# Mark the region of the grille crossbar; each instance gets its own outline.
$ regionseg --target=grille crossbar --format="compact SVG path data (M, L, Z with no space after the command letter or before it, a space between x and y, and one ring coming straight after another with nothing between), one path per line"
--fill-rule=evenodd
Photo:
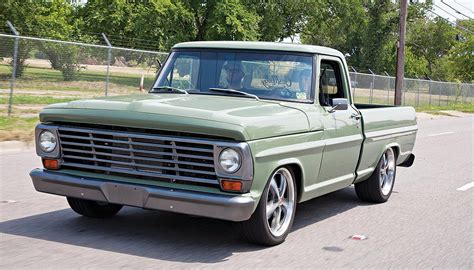
M94 128L59 126L58 129L63 167L78 170L152 180L193 184L202 184L218 186L218 182L214 166L214 145L212 141L175 136L148 134L110 130L105 126Z

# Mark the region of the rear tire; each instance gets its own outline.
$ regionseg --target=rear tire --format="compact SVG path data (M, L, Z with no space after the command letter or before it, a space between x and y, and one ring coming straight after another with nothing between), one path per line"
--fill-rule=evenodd
M396 171L396 155L392 148L390 148L385 151L380 160L377 166L372 174L369 179L355 184L355 190L358 198L364 201L375 203L382 203L387 201L391 195L395 181Z
M296 185L294 175L288 168L282 167L274 172L270 178L263 192L258 205L255 211L249 220L238 223L239 228L243 237L250 242L270 246L278 245L284 242L292 226L296 209Z
M113 204L100 202L82 199L67 197L67 200L72 210L79 214L87 217L98 218L104 218L111 217L118 213L122 209L122 205Z

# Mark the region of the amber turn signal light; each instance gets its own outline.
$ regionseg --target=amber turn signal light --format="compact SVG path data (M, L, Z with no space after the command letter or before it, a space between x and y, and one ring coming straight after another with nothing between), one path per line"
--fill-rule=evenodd
M42 161L44 168L52 170L56 170L59 169L60 165L59 160L55 159L44 159L43 157Z
M221 185L223 190L228 191L241 191L242 189L242 183L241 181L227 180L221 180Z

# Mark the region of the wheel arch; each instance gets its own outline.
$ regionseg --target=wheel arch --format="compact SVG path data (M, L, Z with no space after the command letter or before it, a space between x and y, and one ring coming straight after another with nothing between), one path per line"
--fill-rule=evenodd
M295 158L289 158L291 159L286 159L278 161L273 171L274 172L280 168L283 167L289 168L294 175L297 193L297 202L300 202L299 201L302 196L304 189L304 168L299 160Z
M391 147L394 152L396 160L396 163L398 163L398 158L400 154L400 145L398 143L394 142L387 144L385 148L383 149L382 153L380 153L379 157L380 157Z

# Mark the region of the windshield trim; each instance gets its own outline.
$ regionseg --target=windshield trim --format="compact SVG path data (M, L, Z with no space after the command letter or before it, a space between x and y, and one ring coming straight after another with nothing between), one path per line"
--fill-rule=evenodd
M259 97L259 100L256 100L254 97L245 95L233 94L228 93L210 92L194 92L190 91L189 90L188 95L202 95L215 96L230 97L243 98L252 99L256 101L265 101L265 100L269 101L288 102L293 103L314 104L314 102L309 100L305 100L285 99L285 100L273 98L267 98ZM178 95L182 93L177 92L149 92L149 94L167 94Z
M268 50L242 49L229 49L207 48L180 48L172 49L168 55L164 63L160 69L153 83L148 92L149 94L160 79L163 74L163 72L171 62L172 55L177 52L237 52L256 53L256 54L264 52L264 53L281 54L287 54L311 57L312 65L311 85L310 98L302 100L288 99L278 98L262 97L258 96L259 99L263 100L267 100L296 103L313 104L315 103L316 82L317 84L316 75L317 61L316 54L310 53L301 52ZM215 95L224 96L224 95L214 92L198 92L188 91L189 94ZM249 98L248 96L240 95L227 95L226 96Z

